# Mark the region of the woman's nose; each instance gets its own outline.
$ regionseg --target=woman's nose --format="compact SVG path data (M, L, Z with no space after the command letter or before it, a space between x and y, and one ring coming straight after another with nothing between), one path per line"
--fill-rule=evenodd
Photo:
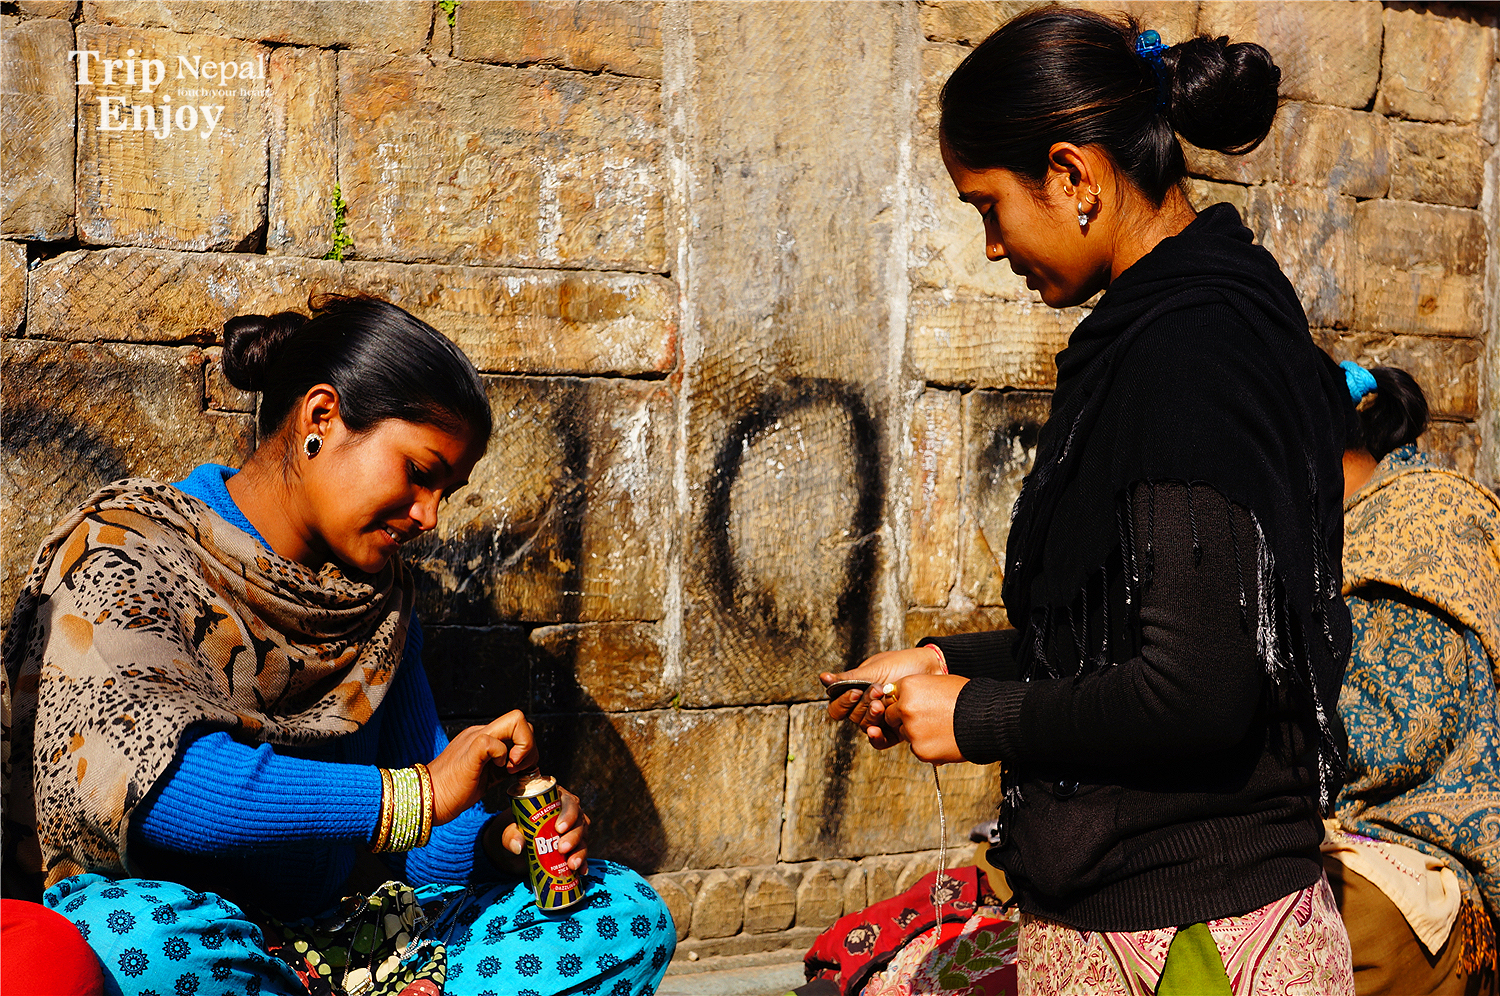
M993 262L997 262L1005 258L1003 246L998 242L987 242L986 249L986 255L989 261Z
M439 501L438 492L423 492L412 505L411 515L420 530L424 532L436 527Z

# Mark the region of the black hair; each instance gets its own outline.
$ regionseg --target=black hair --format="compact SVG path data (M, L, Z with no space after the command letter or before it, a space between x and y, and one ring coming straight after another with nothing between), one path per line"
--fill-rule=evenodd
M1420 386L1410 374L1400 368L1388 367L1369 368L1376 381L1376 390L1362 401L1357 414L1357 429L1350 434L1347 449L1363 449L1378 461L1394 450L1415 441L1427 428L1429 413L1428 403Z
M339 393L339 416L352 433L362 433L389 419L434 425L452 432L467 430L482 446L492 433L492 415L480 377L465 353L433 328L393 304L370 297L325 295L313 303L314 318L290 311L267 316L247 315L232 318L224 325L224 376L236 387L261 393L258 424L264 437L277 433L298 401L315 385L327 383Z
M1059 141L1101 148L1128 179L1157 206L1186 176L1186 165L1177 135L1198 147L1236 155L1251 151L1267 136L1279 106L1280 71L1265 48L1252 43L1230 43L1227 37L1198 36L1163 50L1160 76L1152 62L1134 51L1140 25L1132 18L1121 21L1086 10L1053 6L1028 11L1007 22L977 46L949 77L941 93L940 138L958 163L973 171L1003 168L1039 186L1047 173L1051 146Z

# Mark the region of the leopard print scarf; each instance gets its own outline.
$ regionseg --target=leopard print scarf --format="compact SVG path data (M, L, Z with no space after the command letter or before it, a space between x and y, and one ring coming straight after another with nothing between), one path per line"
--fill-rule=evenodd
M190 727L227 730L241 742L302 745L341 737L363 726L383 699L403 651L414 594L409 574L397 557L377 575L362 575L326 563L318 572L273 554L252 537L175 487L144 479L126 479L106 486L66 518L43 543L17 602L2 648L13 709L4 733L14 771L7 772L7 853L18 843L21 865L43 871L46 886L83 871L130 875L126 841L132 811L170 764ZM34 825L36 842L14 840L18 824L23 835Z

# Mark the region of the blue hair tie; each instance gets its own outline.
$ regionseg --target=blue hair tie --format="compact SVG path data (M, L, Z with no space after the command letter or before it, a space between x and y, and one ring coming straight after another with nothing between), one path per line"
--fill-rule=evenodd
M1158 32L1152 28L1138 33L1134 43L1135 53L1149 62L1156 77L1158 93L1156 109L1160 111L1165 110L1169 103L1169 90L1164 62L1164 54L1167 48L1163 43Z
M1357 405L1366 395L1377 390L1377 382L1373 375L1367 370L1352 361L1343 361L1338 365L1344 370L1347 387L1353 403Z

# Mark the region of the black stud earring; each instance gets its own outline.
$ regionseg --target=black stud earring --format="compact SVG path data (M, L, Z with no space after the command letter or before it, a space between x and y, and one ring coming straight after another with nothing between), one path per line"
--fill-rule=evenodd
M315 432L309 432L304 440L304 449L306 456L310 459L314 458L321 451L322 443L322 436Z

